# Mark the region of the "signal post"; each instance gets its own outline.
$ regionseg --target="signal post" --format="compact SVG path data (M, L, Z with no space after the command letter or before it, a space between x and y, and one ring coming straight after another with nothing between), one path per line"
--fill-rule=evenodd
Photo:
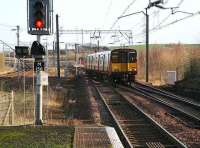
M32 35L37 35L37 41L34 41L31 48L31 54L33 58L35 58L34 64L34 68L36 80L35 87L35 125L41 125L43 124L42 111L42 91L43 85L48 85L48 75L45 75L43 71L44 71L44 62L45 50L44 46L40 44L40 39L41 35L50 35L52 31L52 20L53 0L27 0L27 5L28 9L27 13L28 25L28 33Z
M43 122L42 117L42 98L43 94L42 89L43 91L43 85L48 85L48 79L48 77L44 79L43 77L45 77L43 73L44 69L44 59L43 61L45 54L45 50L44 46L41 45L38 41L34 41L31 48L31 55L35 58L34 65L34 69L36 81L35 86L35 125L42 125ZM47 81L47 82L44 83L42 80L43 80Z

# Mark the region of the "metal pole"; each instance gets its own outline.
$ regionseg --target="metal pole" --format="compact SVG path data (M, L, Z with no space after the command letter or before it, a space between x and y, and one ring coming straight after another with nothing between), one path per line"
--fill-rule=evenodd
M77 48L78 44L75 44L75 74L77 78L77 73L78 75L77 70Z
M47 64L46 72L48 73L49 62L48 57L49 56L48 53L48 43L46 39L46 66Z
M48 57L49 59L48 55L49 57L48 48L48 43L46 39L46 56L47 56L46 60L47 64L46 62L47 67L46 71L48 74L49 66L49 61ZM47 102L49 102L49 89L47 84L47 90L46 88L47 94L46 92L47 96ZM47 109L46 114L46 120L48 120L48 106L47 104L46 111Z
M14 93L12 89L11 94L11 125L13 125L14 121Z
M99 44L99 38L97 42L98 51L98 53L100 49Z
M24 88L24 126L26 123L26 92L25 88L26 90L25 85L26 85L25 78L25 61L23 57L23 69L24 81L22 82L24 82L23 86L24 84L23 88L24 86L23 90Z
M42 121L43 123L42 118L42 85L40 83L41 71L37 72L36 73L36 82L37 80L36 85L36 93L35 97L36 95L36 99L35 102L36 100L35 109L35 115L36 119L35 121L35 125L42 125Z
M40 81L41 79L41 70L37 71L36 72L36 79L35 90L36 88L35 95L35 125L42 125L42 121L43 123L42 118L42 89L43 91L42 86ZM37 35L37 41L40 42L40 35Z
M55 55L54 57L55 53L54 54L55 50L55 45L54 47L55 44L53 40L53 46L52 47L53 51L52 52L53 58L53 62L52 63L54 67L55 65Z
M82 35L82 47L83 45L83 39L84 39L83 28L81 33Z
M37 35L37 41L40 42L40 35Z
M16 29L12 29L17 31L16 36L17 34L17 46L19 46L19 42L20 38L19 40L20 36L20 32L19 34L20 28L19 24L18 26L17 24ZM16 56L14 51L14 68L16 68L16 60L15 56Z
M17 46L19 46L19 40L20 36L19 33L20 27L21 26L17 25Z
M146 67L145 73L146 71L146 82L150 81L149 80L149 17L147 9L149 8L146 8L146 63L145 67L146 65L145 69Z
M59 42L59 26L58 13L56 16L56 33L57 43L56 41L57 45L57 68L58 78L60 78L60 55Z
M74 51L75 57L74 62L75 60L75 66L76 64L76 55L77 57L76 52L76 43L75 46L73 47L75 47Z
M64 73L65 77L67 77L68 65L68 56L67 58L68 53L67 50L68 52L67 47L68 49L67 43L65 43L65 58L66 56L65 64L65 68Z
M34 66L34 61L33 64L33 68L32 66L33 72L33 76L32 74L33 78L33 84L32 82L33 87L32 91L34 100L34 106L36 103L36 101L35 96L36 98L35 94L36 96L35 89L35 79ZM33 112L34 110L34 118L33 118L35 121L35 113L36 109L35 106Z

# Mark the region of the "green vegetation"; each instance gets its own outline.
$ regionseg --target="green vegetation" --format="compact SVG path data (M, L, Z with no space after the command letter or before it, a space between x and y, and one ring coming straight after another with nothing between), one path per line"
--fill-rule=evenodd
M10 141L21 140L23 137L24 139L25 133L18 131L19 132L15 131L11 132L12 131L8 131L0 133L0 141L5 141L6 142Z
M11 88L9 87L11 87L7 81L6 80L4 81L5 80L2 81L1 79L0 83L1 87L1 91L3 91L10 92L11 90Z
M194 57L190 59L189 65L186 70L185 73L185 78L196 78L200 76L200 57L196 56L198 57Z
M182 88L190 89L196 91L198 90L199 92L200 88L200 80L197 76L196 78L186 79L183 80L176 83L176 86Z
M70 148L72 147L73 135L73 128L69 127L1 127L0 130L0 148L14 148L18 147L23 148L41 148L45 147L52 148Z

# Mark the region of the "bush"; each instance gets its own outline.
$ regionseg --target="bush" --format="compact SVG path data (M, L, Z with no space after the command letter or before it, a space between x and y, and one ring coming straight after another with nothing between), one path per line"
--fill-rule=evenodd
M1 91L3 91L10 92L11 90L11 88L10 83L9 83L6 81L0 81L1 87Z

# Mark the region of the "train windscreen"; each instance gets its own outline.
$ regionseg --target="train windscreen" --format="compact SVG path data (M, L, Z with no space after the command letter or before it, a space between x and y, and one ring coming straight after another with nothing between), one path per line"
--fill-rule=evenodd
M112 52L112 56L111 57L112 63L127 63L127 52Z
M113 52L111 55L111 59L112 63L119 63L119 53L117 52Z
M136 58L137 56L136 52L112 52L112 56L111 57L112 63L132 63L136 62Z

